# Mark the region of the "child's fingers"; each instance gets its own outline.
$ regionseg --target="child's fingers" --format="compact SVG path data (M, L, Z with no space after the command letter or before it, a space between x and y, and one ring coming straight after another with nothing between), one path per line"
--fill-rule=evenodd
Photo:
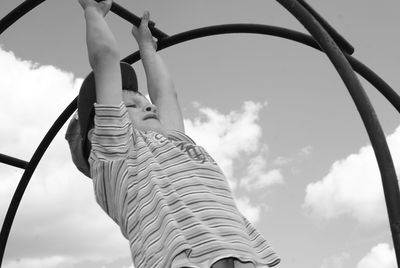
M134 25L133 26L131 30L132 35L136 38L137 37L139 32L137 27Z
M149 11L145 11L142 17L141 21L141 25L146 26L147 28L149 20L150 16Z
M114 1L110 0L104 0L98 3L101 5L103 5L103 8L106 13L109 11L112 5L112 2Z
M110 6L112 5L113 0L104 0L100 1L100 3L104 3L105 5Z

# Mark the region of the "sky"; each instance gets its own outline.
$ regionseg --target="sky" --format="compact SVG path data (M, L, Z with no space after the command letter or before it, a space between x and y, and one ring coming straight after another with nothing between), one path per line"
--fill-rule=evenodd
M267 36L243 34L232 34L205 38L177 45L160 52L174 78L185 119L186 132L199 144L205 147L220 165L228 178L239 209L271 244L283 260L277 267L350 268L396 268L395 258L379 173L366 131L345 86L325 55L318 51L290 41ZM45 2L20 20L0 36L0 153L29 161L39 143L54 121L78 93L82 80L90 71L86 52L83 14L77 0L53 0ZM78 268L133 268L127 242L115 224L96 203L91 182L73 166L65 136L65 125L42 159L24 195L11 231L3 262L5 268L35 267ZM308 0L309 4L315 9L355 47L354 56L373 70L398 92L400 85L400 38L398 34L400 1L390 0ZM255 23L279 26L305 32L304 28L276 1L205 0L201 1L120 0L116 2L139 16L148 9L158 28L170 35L199 27L229 23ZM396 171L400 169L400 119L396 110L367 82L360 78L380 120L394 160ZM0 218L4 219L10 200L23 171L0 163ZM122 58L138 49L130 32L130 24L111 13L106 17L116 37ZM1 0L0 17L4 16L22 1ZM140 89L147 92L143 70L140 62L133 65L138 74Z

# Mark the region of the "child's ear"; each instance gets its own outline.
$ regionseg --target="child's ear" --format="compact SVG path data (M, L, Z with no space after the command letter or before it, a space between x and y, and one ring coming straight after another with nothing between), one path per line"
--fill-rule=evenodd
M92 141L92 137L94 129L95 128L93 128L89 130L87 136L88 140L91 142Z

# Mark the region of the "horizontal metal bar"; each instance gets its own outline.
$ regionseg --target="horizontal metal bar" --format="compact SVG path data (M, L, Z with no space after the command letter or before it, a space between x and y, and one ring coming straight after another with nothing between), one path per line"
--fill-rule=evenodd
M114 1L110 10L122 18L129 22L138 27L140 25L141 19L141 18L132 13L118 4ZM160 40L165 38L169 36L168 35L155 27L155 22L151 21L150 21L148 26L151 32L154 37ZM103 0L95 0L99 2Z
M5 164L9 165L23 169L25 169L28 164L26 161L3 154L0 153L0 162Z

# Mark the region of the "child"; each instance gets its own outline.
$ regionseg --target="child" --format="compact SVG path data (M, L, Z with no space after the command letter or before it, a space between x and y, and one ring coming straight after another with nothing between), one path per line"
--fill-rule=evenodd
M279 263L279 259L266 241L237 209L227 182L219 167L203 148L197 145L184 132L184 124L175 89L169 74L163 62L157 53L154 41L148 27L149 13L145 12L139 28L133 27L132 33L138 44L147 79L148 90L152 104L137 89L136 79L133 69L121 63L115 39L104 19L112 4L112 0L102 1L98 3L93 0L79 0L85 15L89 61L94 73L94 78L86 78L79 96L79 119L84 141L88 146L74 153L86 152L91 146L90 154L82 159L88 159L91 174L85 173L92 178L97 202L114 221L119 225L124 236L128 239L135 268L155 267L166 268L194 267L201 268L249 268L270 267ZM96 96L94 107L95 111L93 131L91 124L91 111L94 101L87 95L93 95L94 91Z

